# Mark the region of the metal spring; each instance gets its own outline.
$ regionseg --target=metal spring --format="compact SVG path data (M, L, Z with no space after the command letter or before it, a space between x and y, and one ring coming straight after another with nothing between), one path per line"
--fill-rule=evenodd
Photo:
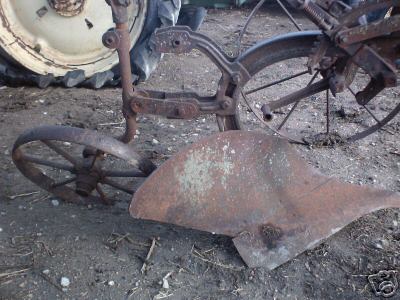
M320 27L325 30L329 30L333 27L327 23L326 24L324 11L323 11L314 3L306 0L302 6L302 8L310 19L316 24Z

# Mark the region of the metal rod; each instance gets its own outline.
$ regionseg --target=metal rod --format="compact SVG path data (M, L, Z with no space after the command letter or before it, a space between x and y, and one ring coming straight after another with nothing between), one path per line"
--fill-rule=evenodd
M131 170L129 171L104 171L103 174L106 177L148 177L140 171L136 170Z
M261 90L272 86L286 81L309 73L309 71L307 70L287 77L279 80L262 86L251 90L244 93L247 95L248 95L252 94Z
M259 121L263 124L273 132L280 136L284 137L290 141L293 142L300 144L307 144L303 141L297 140L297 139L285 134L281 131L279 131L274 128L264 121L262 116L254 110L249 101L247 97L243 91L241 91L241 94L247 106Z
M53 143L48 140L41 140L42 144L43 143L58 154L63 157L68 161L74 165L74 166L78 166L79 164L77 160L68 153L62 149L57 146Z
M74 168L71 166L65 165L60 163L47 161L36 157L24 154L21 154L21 159L24 160L40 165L46 166L54 168L63 170L68 171L72 173L74 172Z
M255 14L259 9L266 1L267 0L260 0L257 5L254 7L246 21L246 22L238 37L237 44L237 54L238 56L241 52L241 49L242 39L247 30L248 27L251 21Z
M276 0L277 2L283 10L293 24L297 29L298 31L302 31L302 29L299 24L298 24L290 13L283 4L280 0Z
M130 194L134 194L135 191L124 186L110 179L106 178L102 180L101 183L105 184L120 190Z
M330 132L330 104L329 89L327 89L326 92L326 116L327 120L326 129L326 134L329 134Z
M281 130L284 125L287 121L298 105L302 99L299 99L293 106L290 111L280 125L279 124L278 130ZM317 71L313 76L310 81L307 85L308 86L310 86L314 81L318 75L319 73L319 71Z
M74 177L71 177L73 178L70 178L64 181L52 184L52 186L50 187L54 188L68 184L73 182L78 178Z
M272 101L269 104L271 111L288 105L297 101L300 99L319 93L329 88L329 78L325 78L311 85L301 89L293 93L283 97L278 100Z
M366 110L371 116L378 124L381 124L381 121L369 110L371 109L368 109L366 105L363 105L363 106Z

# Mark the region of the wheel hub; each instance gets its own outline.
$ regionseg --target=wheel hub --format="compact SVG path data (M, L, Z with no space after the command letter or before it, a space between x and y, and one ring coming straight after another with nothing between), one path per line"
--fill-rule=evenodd
M77 15L82 12L83 9L86 2L85 0L48 0L50 7L54 9L59 15L66 17L72 17Z
M0 18L4 22L0 22L0 48L11 58L33 72L45 75L50 73L56 76L64 76L68 71L83 70L87 78L97 73L109 70L118 63L118 56L116 51L104 47L102 43L102 35L113 26L111 9L105 0L37 0L33 1L19 0L0 0ZM145 23L149 0L139 0L129 7L129 25L131 48L137 42Z

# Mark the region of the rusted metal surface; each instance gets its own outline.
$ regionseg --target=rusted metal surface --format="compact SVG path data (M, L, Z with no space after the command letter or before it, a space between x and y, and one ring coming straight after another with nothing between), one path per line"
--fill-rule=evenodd
M15 164L24 175L42 188L67 201L81 203L93 200L111 204L100 185L104 184L134 195L129 211L133 217L164 222L230 236L243 260L251 267L262 266L273 269L316 245L362 215L387 207L400 207L400 194L347 184L325 176L308 166L290 146L286 140L255 132L237 131L241 128L237 107L242 96L248 105L246 95L313 71L317 70L307 86L262 106L263 120L272 120L274 110L291 105L295 108L301 99L330 89L334 95L345 90L353 81L357 68L362 68L372 79L356 97L359 105L366 105L384 88L397 85L396 63L400 58L399 0L371 0L353 9L338 0L318 1L289 0L293 6L302 10L322 31L304 32L286 35L260 42L236 58L229 57L210 39L185 27L160 28L153 36L153 45L158 51L166 53L184 53L197 49L210 58L222 73L215 95L204 97L192 92L168 93L135 89L132 84L128 19L127 8L130 0L108 0L116 27L103 35L103 45L116 50L119 56L123 93L122 113L126 121L126 132L116 140L88 130L58 126L39 127L28 131L19 137L14 146L12 154ZM208 137L178 153L154 172L155 164L139 155L128 144L136 132L136 117L138 113L158 115L171 118L191 119L203 114L215 114L220 131L230 131ZM246 92L242 89L250 79L265 67L280 61L280 56L283 60L308 56L308 70ZM64 163L30 155L25 144L40 143L62 157ZM371 24L361 25L356 20L373 10L394 7L395 14ZM400 102L386 117L367 129L350 137L349 141L357 140L379 129L400 112ZM49 0L59 13L75 13L85 1ZM107 153L132 164L133 170L112 170L103 168ZM145 177L151 175L136 193L131 187L114 181L113 177ZM45 166L71 173L72 177L58 183L38 167ZM83 153L76 158L56 142L66 142L84 146ZM282 133L283 122L275 132L290 138ZM324 78L313 84L319 74ZM326 115L329 119L328 102Z
M57 13L65 17L71 17L77 15L82 12L83 8L87 1L85 0L48 0L50 7L54 9Z
M20 136L15 143L13 148L12 155L13 160L18 169L29 179L42 188L62 199L68 202L83 203L94 201L108 201L102 195L98 196L90 195L97 187L99 183L110 185L109 177L145 177L153 171L155 167L153 163L137 154L132 148L115 139L105 136L93 131L77 128L58 126L44 126L29 130ZM29 149L23 146L33 142L40 142L45 145L60 156L61 163L50 160L46 157L42 158L28 154ZM132 166L133 171L125 170L103 170L101 161L104 159L104 154L110 154L127 162ZM58 183L42 171L39 166L46 166L69 172L73 177L73 181ZM72 154L58 145L54 144L53 141L57 141L86 146L84 155L80 157L73 157ZM71 182L76 182L76 188L74 189L66 185ZM129 191L130 187L124 190ZM87 151L91 149L94 151Z
M389 207L400 207L400 195L393 192L379 190L343 183L333 178L326 177L308 165L285 140L255 132L231 131L206 138L180 152L157 169L135 193L130 208L131 215L136 218L153 220L230 236L244 261L251 267L263 266L272 269L293 258L305 250L315 247L324 239L332 235L351 222L364 215L376 210Z

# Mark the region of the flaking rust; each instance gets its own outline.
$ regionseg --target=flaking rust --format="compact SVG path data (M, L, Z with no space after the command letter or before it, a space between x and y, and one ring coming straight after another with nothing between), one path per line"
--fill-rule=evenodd
M152 174L134 195L130 209L131 215L136 218L153 220L231 236L239 253L248 266L253 267L263 266L272 269L286 262L306 250L315 246L361 216L376 210L389 207L400 207L400 195L393 192L378 190L345 183L323 175L308 165L285 140L256 132L231 131L208 137L181 151L165 163Z

